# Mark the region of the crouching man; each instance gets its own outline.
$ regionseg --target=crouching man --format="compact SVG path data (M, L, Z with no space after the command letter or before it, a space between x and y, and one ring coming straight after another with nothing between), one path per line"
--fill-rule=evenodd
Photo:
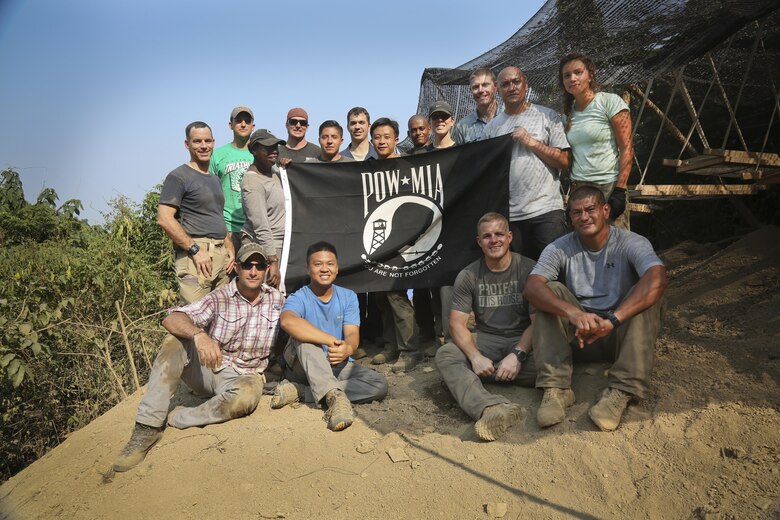
M384 375L356 364L351 357L359 346L359 311L357 297L354 292L334 284L338 273L337 253L334 246L326 242L317 242L307 249L307 265L310 283L291 295L284 306L281 317L281 327L291 336L284 352L287 379L277 386L270 405L276 410L288 404L303 401L325 405L329 430L343 431L353 423L354 417L351 402L362 403L383 399L387 395L388 385Z
M172 334L166 337L151 370L147 391L138 408L135 427L130 440L120 453L114 465L114 471L126 471L142 461L151 447L160 439L165 423L180 429L223 422L252 413L261 399L268 358L278 333L278 324L284 300L280 292L264 283L268 263L266 253L260 245L250 243L241 247L238 253L238 278L188 305L172 309L162 324ZM170 401L181 379L194 393L212 398L196 407L178 408L169 414Z
M507 219L498 213L486 213L478 222L477 242L483 253L483 257L465 268L458 274L455 282L449 323L452 340L437 351L435 359L438 370L460 407L475 420L475 431L482 440L493 441L515 423L521 420L524 414L520 406L512 403L504 396L492 394L484 388L483 382L512 384L534 387L536 375L532 352L532 326L528 303L522 294L526 279L534 265L533 261L509 250L512 236ZM476 321L476 339L467 328L467 321L472 310Z
M544 396L536 418L540 426L547 427L563 421L567 407L574 403L575 397L571 389L572 360L583 361L607 360L615 362L609 370L608 385L598 402L588 411L591 419L602 431L611 431L617 428L630 400L647 398L655 344L660 328L660 301L667 285L666 269L647 239L632 232L609 225L610 207L599 188L587 186L576 189L570 196L568 210L574 231L556 240L544 249L526 284L525 296L536 309L533 338L537 359L537 387L544 389Z

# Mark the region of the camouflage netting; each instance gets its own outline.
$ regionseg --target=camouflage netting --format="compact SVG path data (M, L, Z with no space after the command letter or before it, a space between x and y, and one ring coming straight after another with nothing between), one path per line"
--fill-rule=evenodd
M702 115L702 123L713 109L727 110L717 84L712 85L713 75L709 60L710 54L731 104L739 98L737 117L750 150L778 152L776 131L778 115L774 117L773 132L766 141L780 80L780 3L776 0L724 0L717 2L694 0L549 0L524 26L504 43L455 69L429 68L422 75L418 113L427 114L427 107L436 99L446 99L452 104L457 120L472 111L475 106L468 87L469 72L480 67L489 67L497 73L506 65L522 67L530 83L530 100L561 110L561 90L558 84L558 64L561 57L571 52L587 54L597 64L599 80L619 94L630 84L635 84L632 112L639 108L642 93L649 80L655 80L650 96L663 111L674 84L673 71L682 69L682 75L697 111L710 90ZM690 142L696 149L721 147L744 149L734 129L718 128L709 137L708 147L695 132ZM690 129L692 118L678 123L684 135ZM676 103L683 103L678 93Z

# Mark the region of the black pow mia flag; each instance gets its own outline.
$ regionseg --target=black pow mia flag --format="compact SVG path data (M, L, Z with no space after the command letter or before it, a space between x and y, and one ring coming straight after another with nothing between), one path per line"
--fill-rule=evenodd
M344 163L292 163L282 175L287 198L285 238L282 262L286 289L293 290L308 283L305 254L309 245L322 240L332 243L338 251L339 273L336 283L359 292L394 290L451 285L459 271L482 254L475 242L477 221L486 212L495 211L508 216L508 179L512 145L511 135L422 154L391 159Z

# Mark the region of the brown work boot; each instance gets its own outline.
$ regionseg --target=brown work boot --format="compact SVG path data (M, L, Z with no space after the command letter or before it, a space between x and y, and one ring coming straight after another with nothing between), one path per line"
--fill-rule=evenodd
M487 441L493 441L505 433L507 429L524 418L525 412L522 407L516 404L508 404L503 403L492 405L485 408L480 418L475 424L475 430L480 439Z
M271 409L279 409L287 405L302 401L304 399L305 391L303 385L285 380L283 380L275 388L271 401Z
M561 389L563 388L545 388L542 401L537 413L537 422L540 427L544 428L562 422L565 417L565 410L575 402L575 396L571 388Z
M418 352L402 351L399 356L396 362L392 366L391 368L393 372L403 372L410 371L417 365L420 360L420 356Z
M629 402L633 397L631 394L615 388L606 388L598 402L590 408L589 415L592 421L603 431L614 431L619 425L623 414Z
M140 463L145 457L149 450L158 442L162 435L162 428L149 426L136 422L133 432L129 441L121 451L113 466L114 471L119 472L123 472L128 470Z
M352 359L356 360L362 359L368 356L367 352L364 349L359 347L355 351L352 355Z
M371 361L371 364L375 365L379 365L391 362L398 358L399 353L396 347L385 346L384 350L374 356Z
M345 429L353 423L354 419L354 413L351 404L346 395L341 389L331 389L325 396L327 408L324 419L328 421L328 428L333 431L340 431Z

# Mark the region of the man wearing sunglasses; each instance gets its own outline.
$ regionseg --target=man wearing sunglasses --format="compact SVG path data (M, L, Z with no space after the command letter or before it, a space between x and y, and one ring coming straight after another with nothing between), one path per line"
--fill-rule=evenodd
M498 76L499 93L504 103L504 110L493 118L485 127L485 138L491 138L511 133L515 142L512 151L509 175L509 212L510 228L513 233L512 250L536 261L547 245L565 233L567 229L560 183L560 170L567 170L571 164L570 148L560 116L555 110L533 103L528 99L529 85L523 73L519 68L511 66L502 69Z
M271 408L277 409L293 403L303 401L325 405L329 430L340 431L353 424L354 416L350 402L363 403L384 399L389 388L384 375L354 363L352 356L358 348L360 340L360 321L357 297L354 292L334 284L338 273L338 262L336 248L328 242L317 242L307 248L307 269L311 282L291 295L284 306L281 318L281 326L290 336L284 355L287 379L277 386L271 401Z
M305 162L307 158L315 158L319 156L321 152L320 147L307 141L305 135L309 125L309 118L307 112L302 108L293 108L288 111L286 125L288 136L286 143L279 146L279 165L285 167L291 162Z
M127 471L142 461L151 447L161 438L165 424L180 429L223 422L252 413L260 400L265 380L264 375L271 349L278 335L278 326L284 298L280 292L264 283L267 266L267 254L259 244L246 244L238 251L237 278L192 304L171 309L162 324L170 334L165 339L151 370L147 392L139 405L135 427L130 440L120 453L114 464L114 471ZM211 398L196 407L178 407L168 414L170 401L181 379L195 394Z
M232 142L215 149L210 162L209 171L217 176L221 181L225 199L224 208L224 217L235 251L240 248L241 229L245 221L241 198L241 185L244 174L252 163L252 156L247 147L250 136L254 128L253 111L247 106L236 106L230 114L229 127L233 133L233 138Z

